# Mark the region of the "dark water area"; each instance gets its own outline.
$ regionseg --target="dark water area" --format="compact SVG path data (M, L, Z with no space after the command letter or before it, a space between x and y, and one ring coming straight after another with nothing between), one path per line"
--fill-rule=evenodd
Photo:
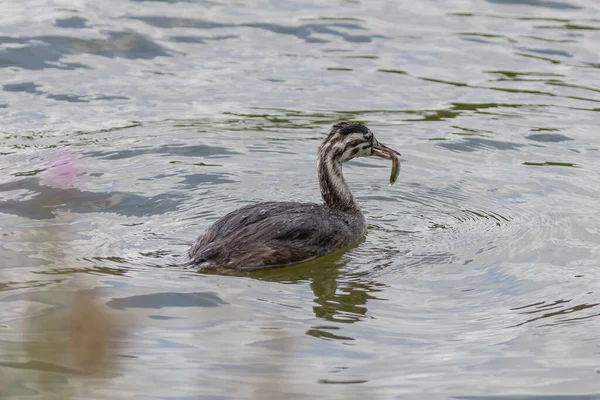
M234 399L238 398L441 399L600 399L600 138L600 3L592 0L304 1L107 1L16 1L2 3L0 31L0 396L42 399L66 389L71 398ZM364 121L381 141L402 153L402 172L395 186L388 186L390 164L382 160L360 159L346 164L345 175L369 222L366 239L349 250L296 266L243 274L206 273L182 266L188 246L214 219L245 204L266 200L320 201L315 167L317 146L330 125L342 120ZM67 361L41 356L32 349L48 341L49 331L66 338L68 328L48 322L68 306L65 295L98 298L103 312L119 321L119 345L110 351L115 364L101 377L88 377Z

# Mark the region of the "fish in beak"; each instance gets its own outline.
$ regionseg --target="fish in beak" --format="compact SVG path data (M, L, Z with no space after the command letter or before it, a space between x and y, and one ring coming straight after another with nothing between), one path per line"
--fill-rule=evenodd
M399 176L400 170L400 153L386 146L379 142L378 142L372 147L373 151L372 155L375 156L390 160L392 161L392 169L390 179L390 185L394 184Z

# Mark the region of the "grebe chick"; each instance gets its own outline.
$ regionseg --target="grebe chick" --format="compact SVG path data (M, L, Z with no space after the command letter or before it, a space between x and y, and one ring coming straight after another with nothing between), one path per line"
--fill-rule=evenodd
M220 218L199 237L188 252L192 263L203 268L221 268L239 270L253 270L286 265L316 258L354 243L364 237L367 226L365 218L354 198L342 174L342 164L356 157L376 156L392 160L393 166L390 184L394 183L399 173L399 153L378 142L371 131L365 125L355 122L342 122L332 126L329 134L323 140L318 150L318 175L323 204L291 202L266 202L244 206Z

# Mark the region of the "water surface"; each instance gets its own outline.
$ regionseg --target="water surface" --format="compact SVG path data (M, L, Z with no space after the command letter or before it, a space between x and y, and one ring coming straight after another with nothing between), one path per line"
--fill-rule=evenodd
M170 399L298 398L505 399L600 398L599 328L600 230L599 79L600 5L591 0L507 0L286 2L158 1L50 2L33 1L5 3L0 21L0 316L0 393L22 398L46 398L48 391L88 399L132 397ZM381 141L404 154L399 182L388 187L390 165L382 160L357 160L346 165L344 172L369 221L368 237L354 248L300 266L229 276L195 271L180 265L191 242L219 216L244 204L264 200L319 201L315 167L316 147L331 124L345 119L365 122ZM111 351L113 365L99 377L88 378L68 360L45 357L31 349L49 341L49 331L67 339L68 327L51 321L69 306L70 295L99 298L102 311L118 322L119 345Z

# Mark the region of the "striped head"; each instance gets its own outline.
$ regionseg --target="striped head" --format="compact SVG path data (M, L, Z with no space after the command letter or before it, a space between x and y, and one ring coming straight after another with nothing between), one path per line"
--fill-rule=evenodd
M379 142L365 125L355 122L341 122L332 126L329 134L322 142L318 151L318 173L321 192L325 204L329 207L342 210L359 210L360 208L355 201L343 177L342 164L354 158L360 157L375 156L392 160L393 166L390 184L394 183L399 173L399 153L387 147Z
M319 159L328 159L335 163L344 163L357 157L376 156L389 159L395 155L400 155L397 152L379 143L369 128L362 124L357 122L341 122L332 126L330 132L320 145L319 150Z

